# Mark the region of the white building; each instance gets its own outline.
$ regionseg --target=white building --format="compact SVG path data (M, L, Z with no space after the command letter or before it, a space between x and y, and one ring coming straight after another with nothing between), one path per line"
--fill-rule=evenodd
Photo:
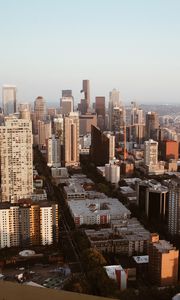
M51 205L51 204L46 206L40 207L40 234L41 244L44 245L48 245L53 244L54 240L58 240L58 206L57 204Z
M47 165L51 167L60 167L61 165L61 148L60 139L54 135L52 135L52 137L46 140L47 152Z
M113 163L109 163L111 164L106 164L105 167L105 176L106 180L112 183L113 184L117 184L120 180L120 166Z
M158 163L158 142L155 141L151 139L147 141L145 141L144 146L144 164L147 165L157 165Z
M2 201L7 201L16 202L20 198L26 198L32 195L33 187L33 169L32 146L33 141L32 138L32 126L30 120L18 119L12 116L10 117L6 117L4 126L0 126L0 146L1 168L1 189Z

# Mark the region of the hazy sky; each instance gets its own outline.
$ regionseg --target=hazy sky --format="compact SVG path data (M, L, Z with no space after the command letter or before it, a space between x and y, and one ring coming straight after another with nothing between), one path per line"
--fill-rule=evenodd
M50 101L58 103L62 89L72 89L76 100L79 100L82 83L82 79L90 79L92 102L95 96L102 95L108 96L110 90L115 87L119 89L125 104L135 99L139 103L180 103L180 0L0 0L0 85L7 84L17 84L19 101L32 101L40 94Z

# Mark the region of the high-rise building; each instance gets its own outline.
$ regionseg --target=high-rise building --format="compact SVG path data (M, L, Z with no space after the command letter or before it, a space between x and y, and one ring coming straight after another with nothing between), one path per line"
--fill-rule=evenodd
M152 234L151 236L151 240L149 246L148 252L149 256L149 272L150 278L152 282L153 283L159 286L172 286L177 284L178 276L178 265L179 251L171 244L165 240L159 240L159 236L156 234Z
M4 203L0 203L0 248L11 247L17 247L21 246L24 247L32 245L49 245L58 242L58 232L59 234L58 225L58 204L54 203L50 203L42 201L38 203L34 203L30 200L23 200L18 204Z
M58 204L47 204L48 205L40 206L40 237L41 245L50 245L54 243L52 242L58 242Z
M70 97L62 97L60 101L60 110L62 115L66 115L70 113L71 112L73 112L73 98L72 96Z
M16 99L16 86L6 85L4 85L2 89L2 103L4 115L7 115L12 114L16 112L16 104L17 106Z
M102 166L110 162L108 161L111 160L114 158L115 154L115 137L108 132L106 132L102 133L100 129L97 127L92 125L91 134L91 146L90 151L91 161L97 166Z
M61 165L61 147L60 138L57 136L53 135L48 139L46 140L47 158L47 165L51 167L60 167Z
M157 165L158 163L158 142L155 141L150 139L151 140L145 141L144 146L144 164L148 166L151 165Z
M50 138L51 138L52 133L51 122L49 121L45 121L47 122L41 121L39 119L38 124L38 143L39 147L42 147L46 145L46 140Z
M33 189L33 167L32 146L33 142L32 137L32 125L30 120L18 119L13 116L11 117L6 117L4 126L0 126L0 140L1 176L1 191L2 201L7 201L16 202L20 198L24 198L31 196Z
M137 192L138 204L140 208L141 212L145 214L149 220L155 220L161 222L163 222L167 224L168 214L168 188L160 183L154 180L145 180L140 182L137 186Z
M83 83L82 92L84 92L84 97L86 105L86 112L88 112L90 108L90 81L88 80L83 80Z
M79 165L79 116L77 112L73 112L66 116L65 115L64 122L64 144L65 162L65 166L68 166Z
M168 230L171 235L180 235L180 180L171 180L170 184L169 185L169 199L168 204L169 202L168 213Z
M97 114L97 116L101 115L105 121L105 97L101 96L101 97L99 96L95 98L95 110Z
M167 141L161 141L159 146L161 155L161 159L165 161L172 159L178 160L179 155L178 146L179 146L177 141L169 140L165 140Z
M121 106L120 101L120 94L118 90L114 89L109 93L109 130L112 131L113 123L113 109L115 106L119 107Z
M80 135L85 135L89 133L91 133L91 125L97 126L97 118L96 114L92 114L88 113L84 115L80 115L79 118Z
M112 115L112 131L116 132L120 132L120 130L122 130L125 123L125 109L124 111L123 107L114 106L113 108Z
M155 112L148 112L146 115L146 137L147 141L149 139L153 139L157 140L158 136L156 135L158 135L159 125L159 117L157 113Z
M47 112L45 99L41 96L39 96L35 99L34 104L34 111L35 115L34 122L36 123L32 125L34 125L33 128L35 128L35 133L39 132L38 131L38 121L45 121L46 119Z

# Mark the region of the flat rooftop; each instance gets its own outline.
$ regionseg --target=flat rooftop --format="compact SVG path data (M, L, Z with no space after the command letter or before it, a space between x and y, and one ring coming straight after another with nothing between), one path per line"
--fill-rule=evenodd
M70 208L74 215L74 216L87 215L92 216L96 214L104 215L105 214L110 214L112 218L113 216L117 216L121 217L130 216L130 212L118 199L114 198L108 198L102 199L97 198L93 199L86 199L82 201L83 200L72 200L68 202L68 204Z
M159 242L155 243L153 243L154 247L156 247L157 250L162 253L167 252L171 250L176 250L176 248L169 242L165 240L159 240Z

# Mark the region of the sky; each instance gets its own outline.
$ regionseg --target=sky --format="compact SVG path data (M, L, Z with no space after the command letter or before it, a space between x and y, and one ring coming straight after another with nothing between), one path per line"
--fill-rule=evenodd
M33 101L39 95L43 96L48 102L58 104L62 89L72 89L76 103L81 99L82 79L89 79L91 87L91 101L94 102L95 96L105 96L108 101L109 91L115 88L119 89L123 103L129 103L134 99L140 104L157 103L155 104L180 103L180 0L30 0L0 0L0 85L7 84L17 85L17 96L19 102Z

